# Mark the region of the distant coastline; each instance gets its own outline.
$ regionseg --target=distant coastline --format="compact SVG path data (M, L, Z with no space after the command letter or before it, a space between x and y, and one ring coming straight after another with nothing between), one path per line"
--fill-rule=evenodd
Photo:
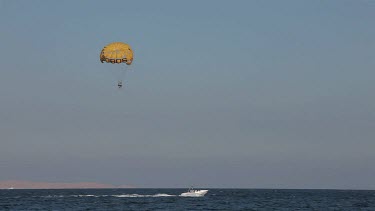
M117 188L135 188L134 186L128 185L115 186L115 185L99 183L91 182L79 182L75 183L59 182L37 182L29 181L11 180L8 180L4 181L0 181L0 189L96 189Z

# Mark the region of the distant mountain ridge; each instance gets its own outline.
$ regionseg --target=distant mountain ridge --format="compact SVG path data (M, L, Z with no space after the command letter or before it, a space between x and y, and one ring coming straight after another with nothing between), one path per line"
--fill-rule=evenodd
M4 181L0 181L0 189L90 189L111 188L134 188L134 186L127 185L115 186L111 184L106 184L91 182L79 182L75 183L57 182L35 182L29 181L11 180L8 180Z

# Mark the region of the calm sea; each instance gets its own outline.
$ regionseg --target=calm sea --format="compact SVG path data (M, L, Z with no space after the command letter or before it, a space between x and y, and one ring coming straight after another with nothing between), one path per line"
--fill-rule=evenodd
M203 197L180 197L180 193L187 191L183 189L83 189L61 190L0 190L0 210L138 210L249 210L375 210L375 191L339 190L283 190L261 189L209 189L209 192Z

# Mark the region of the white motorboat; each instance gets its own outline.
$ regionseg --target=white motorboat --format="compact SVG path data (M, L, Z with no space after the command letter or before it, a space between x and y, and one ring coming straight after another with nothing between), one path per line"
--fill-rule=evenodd
M202 197L209 191L207 190L195 190L192 188L191 188L187 191L189 192L185 192L181 194L180 195L180 196L191 197Z

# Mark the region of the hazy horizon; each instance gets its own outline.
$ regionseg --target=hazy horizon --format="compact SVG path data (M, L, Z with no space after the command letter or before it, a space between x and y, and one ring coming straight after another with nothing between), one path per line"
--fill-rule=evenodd
M0 173L0 180L22 180L56 182L75 182L86 181L117 185L126 184L141 187L179 187L284 188L374 189L375 161L375 71L375 1L360 0L308 1L170 1L109 1L38 1L0 0ZM100 64L99 53L104 46L115 41L131 44L135 54L132 69L126 76L124 89L118 91L116 77L110 72L111 64Z

